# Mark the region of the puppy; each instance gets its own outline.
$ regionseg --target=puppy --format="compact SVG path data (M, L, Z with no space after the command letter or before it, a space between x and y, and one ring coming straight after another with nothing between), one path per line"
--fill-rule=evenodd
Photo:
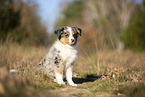
M74 86L78 86L72 80L72 73L75 61L76 61L78 51L77 46L77 40L78 36L81 36L81 29L76 27L72 27L66 26L67 27L63 27L55 31L55 33L57 36L57 40L54 44L50 49L47 55L42 60L38 65L37 68L42 67L50 76L55 78L58 84L65 84L64 80L63 82L63 77L66 76L66 79L69 85Z

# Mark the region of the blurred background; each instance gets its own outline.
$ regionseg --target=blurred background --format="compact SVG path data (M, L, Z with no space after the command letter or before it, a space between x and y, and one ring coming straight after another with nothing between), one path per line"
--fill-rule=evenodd
M0 97L54 97L51 95L56 95L59 97L79 97L114 97L118 96L129 97L145 97L145 0L0 0ZM73 26L78 27L82 29L82 36L78 37L78 49L79 51L77 60L74 67L73 74L73 80L78 82L78 87L73 87L66 85L59 85L52 80L45 72L37 72L36 69L37 64L39 63L46 54L51 46L57 38L53 32L63 26ZM18 73L9 73L13 69L18 70Z
M56 38L53 34L54 30L59 28L63 26L73 26L80 27L83 31L82 37L79 38L79 44L81 48L98 49L103 49L101 48L109 49L113 49L119 51L126 49L131 49L134 51L141 51L145 50L145 11L145 1L143 0L85 0L52 0L54 1L46 0L1 0L0 3L0 42L14 42L20 44L40 46L38 45L44 45L46 46L53 43Z

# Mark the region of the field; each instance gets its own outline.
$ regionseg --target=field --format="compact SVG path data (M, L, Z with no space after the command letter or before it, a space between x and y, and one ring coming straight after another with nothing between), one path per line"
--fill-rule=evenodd
M74 82L78 84L78 87L74 87L67 85L59 85L52 80L44 71L38 72L36 70L37 63L43 58L48 51L50 47L42 47L28 46L20 45L13 43L0 43L0 97L41 97L53 97L57 96L62 97L114 97L118 96L121 97L145 97L145 52L135 53L128 50L121 52L120 53L112 50L85 50L79 47L79 52L77 61L75 64L73 78ZM12 69L16 69L20 72L14 73L8 72Z

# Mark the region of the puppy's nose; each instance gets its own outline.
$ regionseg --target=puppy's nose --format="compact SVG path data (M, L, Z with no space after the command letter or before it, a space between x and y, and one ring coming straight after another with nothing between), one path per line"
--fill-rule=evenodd
M76 40L72 39L70 40L73 42Z

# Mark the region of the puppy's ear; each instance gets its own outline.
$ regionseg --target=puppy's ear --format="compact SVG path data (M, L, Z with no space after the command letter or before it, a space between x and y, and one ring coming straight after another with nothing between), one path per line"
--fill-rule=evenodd
M61 28L57 30L55 30L55 34L56 34L58 39L60 40L61 36L61 34L63 34L64 27Z
M80 35L81 37L82 30L81 29L76 27L76 30L79 36Z

